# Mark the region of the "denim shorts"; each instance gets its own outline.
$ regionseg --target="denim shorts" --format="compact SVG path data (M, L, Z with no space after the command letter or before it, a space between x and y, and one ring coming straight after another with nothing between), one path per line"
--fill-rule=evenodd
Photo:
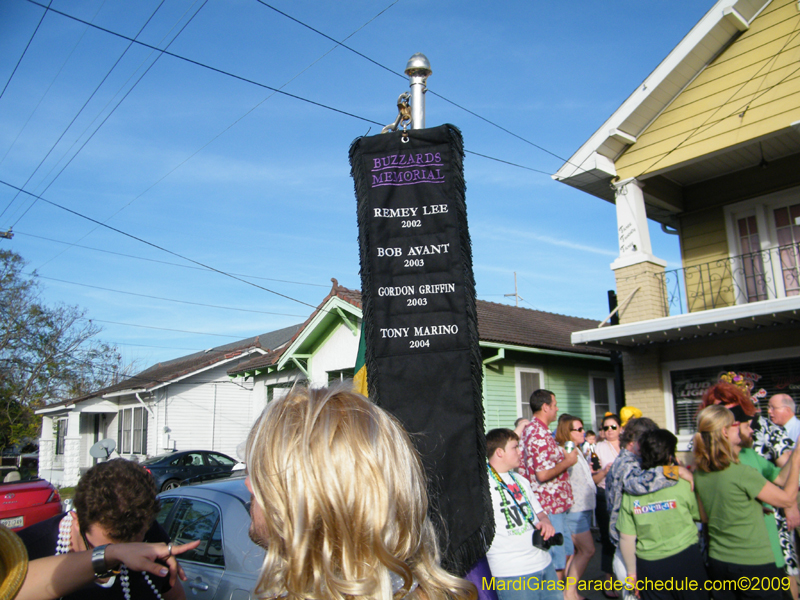
M497 585L497 595L500 600L563 600L563 592L556 589L559 582L552 561L546 568L541 571L517 577L507 578L495 578L496 583L502 581L506 585Z
M551 546L549 550L552 560L553 567L557 570L563 570L566 565L566 557L570 555L574 554L574 547L571 536L571 530L567 518L567 513L562 513L558 514L552 514L548 515L551 522L557 532L562 533L564 540L563 545L557 546Z
M594 510L571 512L567 513L567 519L570 529L572 535L576 535L590 530L591 529L593 514Z

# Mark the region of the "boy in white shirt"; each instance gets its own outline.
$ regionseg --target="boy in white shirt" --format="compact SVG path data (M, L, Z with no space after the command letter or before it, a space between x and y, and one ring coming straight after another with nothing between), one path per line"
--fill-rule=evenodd
M556 531L532 491L530 484L526 478L512 471L520 466L519 438L511 429L494 429L486 435L488 463L487 468L493 509L495 516L495 536L487 554L495 589L500 600L553 600L563 598L564 584L558 580L549 552L533 545L534 531L540 533L543 540L548 541Z

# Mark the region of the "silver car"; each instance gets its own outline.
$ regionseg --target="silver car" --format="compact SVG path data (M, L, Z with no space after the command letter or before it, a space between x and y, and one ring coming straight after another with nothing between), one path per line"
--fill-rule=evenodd
M250 495L245 485L243 476L205 484L184 486L159 494L162 506L157 519L167 532L174 543L179 544L198 539L202 542L196 549L183 554L178 558L189 579L183 583L187 598L201 600L247 600L254 597L252 593L263 561L264 551L250 540L248 533L250 525Z

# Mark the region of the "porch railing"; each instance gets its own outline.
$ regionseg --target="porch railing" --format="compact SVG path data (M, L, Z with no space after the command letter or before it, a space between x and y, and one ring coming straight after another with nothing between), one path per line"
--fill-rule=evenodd
M661 276L664 307L667 315L682 314L800 294L800 242L765 250L726 258L665 272Z

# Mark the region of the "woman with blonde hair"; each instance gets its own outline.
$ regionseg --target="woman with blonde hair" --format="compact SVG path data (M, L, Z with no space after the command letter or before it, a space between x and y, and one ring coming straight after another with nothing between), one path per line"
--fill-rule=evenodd
M783 428L762 417L751 394L752 383L733 371L721 374L719 382L707 389L702 398L702 407L718 404L730 409L738 405L748 417L754 417L751 422L752 432L752 447L756 454L782 468L788 461L795 442L788 436ZM800 575L794 541L794 529L800 522L800 512L797 505L773 511L778 534L778 540L785 567L792 589L792 598L797 598L797 581L796 576Z
M796 503L797 483L784 490L768 481L756 470L739 462L738 456L740 448L739 425L731 411L720 405L710 405L699 412L697 419L697 432L694 438L693 451L697 468L695 472L695 488L709 533L709 574L711 580L730 581L751 577L775 577L780 582L783 574L776 565L763 517L761 501L776 507L787 507ZM731 591L714 591L715 600L724 600L730 598L781 598L781 590L774 586L760 589L756 592L738 589L734 584ZM800 453L792 453L790 469L787 480L797 482L800 474Z
M476 590L472 584L448 574L440 566L436 536L428 514L426 483L420 458L400 422L362 396L342 386L316 389L297 387L285 397L269 404L252 428L246 444L247 484L253 495L251 537L267 550L255 592L258 597L294 600L343 600L348 597L381 600L419 599L424 600L475 600Z

